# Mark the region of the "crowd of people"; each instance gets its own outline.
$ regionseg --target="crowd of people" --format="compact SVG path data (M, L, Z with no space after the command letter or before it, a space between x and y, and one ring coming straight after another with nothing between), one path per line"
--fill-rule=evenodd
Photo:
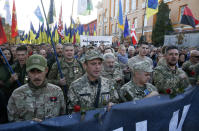
M30 120L41 121L50 118L62 115L69 114L84 110L85 111L103 107L107 107L107 111L111 109L111 106L128 101L138 100L162 94L169 94L175 91L177 95L192 84L192 88L199 83L199 51L195 48L180 49L175 46L154 47L146 42L139 43L135 46L130 45L127 41L119 46L101 44L98 47L92 43L86 46L74 45L69 43L63 44L56 44L56 48L57 58L54 54L53 48L50 44L30 45L19 44L15 45L11 44L5 44L0 46L5 57L15 73L11 73L5 60L1 54L0 73L0 123L14 122L19 121Z

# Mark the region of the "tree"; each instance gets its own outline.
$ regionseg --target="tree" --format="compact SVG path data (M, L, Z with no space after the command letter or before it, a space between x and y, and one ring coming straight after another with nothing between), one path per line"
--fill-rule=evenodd
M167 4L162 1L159 6L159 10L157 14L157 20L152 32L152 41L155 46L162 46L164 43L164 35L167 35L173 32L173 29L171 21L169 17L169 14L170 10Z

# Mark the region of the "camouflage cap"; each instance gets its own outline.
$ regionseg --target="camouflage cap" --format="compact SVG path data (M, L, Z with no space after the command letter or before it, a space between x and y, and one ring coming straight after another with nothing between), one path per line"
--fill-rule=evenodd
M103 60L103 58L102 54L101 54L96 50L90 50L86 52L85 57L85 61L87 61L99 58L99 59Z
M129 68L133 70L131 71L138 71L149 72L153 72L153 70L149 62L147 61L143 61L136 63L135 64L130 61L128 64Z
M47 66L47 60L42 56L37 54L33 54L35 55L30 56L27 61L26 64L26 71L29 72L30 70L35 68L42 71L42 72L46 70L45 69Z

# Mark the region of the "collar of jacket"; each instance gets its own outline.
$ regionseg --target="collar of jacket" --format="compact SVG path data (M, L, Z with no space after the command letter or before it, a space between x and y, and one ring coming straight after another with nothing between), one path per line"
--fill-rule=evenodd
M46 87L47 83L48 83L46 79L45 79L43 83L39 86L35 86L30 80L28 84L31 89L35 90L40 89Z

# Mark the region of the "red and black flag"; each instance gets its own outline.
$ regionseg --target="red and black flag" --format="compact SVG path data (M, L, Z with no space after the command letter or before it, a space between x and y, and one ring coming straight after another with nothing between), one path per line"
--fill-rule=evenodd
M181 20L180 24L184 24L192 26L194 29L196 25L199 24L199 20L195 19L195 18L192 13L190 9L186 6L184 9L184 12L182 17Z

